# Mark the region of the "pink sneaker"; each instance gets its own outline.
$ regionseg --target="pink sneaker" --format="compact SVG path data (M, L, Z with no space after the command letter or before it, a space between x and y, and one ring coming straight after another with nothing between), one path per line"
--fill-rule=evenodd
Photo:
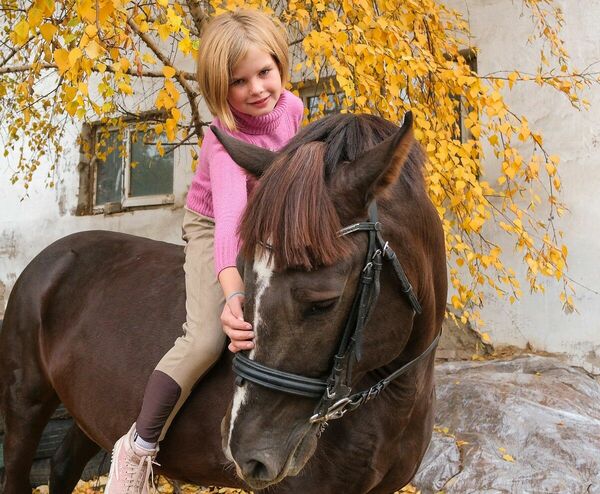
M104 492L106 494L149 494L149 484L152 488L153 477L152 464L158 452L158 448L151 450L144 449L134 443L133 438L135 430L135 422L128 433L120 438L115 444L112 453L111 465L108 480Z

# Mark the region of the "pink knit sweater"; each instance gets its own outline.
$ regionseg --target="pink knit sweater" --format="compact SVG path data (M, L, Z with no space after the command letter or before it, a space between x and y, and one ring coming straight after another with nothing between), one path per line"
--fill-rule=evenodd
M249 194L255 185L255 180L234 162L211 130L206 129L199 156L199 163L188 194L186 208L215 220L214 256L216 274L226 267L234 266L239 248L237 234L237 227ZM227 131L218 118L213 119L213 125L240 140L275 151L281 149L297 132L303 117L303 102L289 91L283 91L274 109L269 114L255 117L232 110L238 127L236 132Z

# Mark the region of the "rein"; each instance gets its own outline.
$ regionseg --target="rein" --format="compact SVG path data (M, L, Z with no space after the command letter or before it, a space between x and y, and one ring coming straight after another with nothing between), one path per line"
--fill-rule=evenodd
M406 373L433 352L439 342L441 331L424 352L366 390L351 394L352 367L355 361L359 361L362 355L362 334L380 292L380 276L384 259L391 262L395 273L400 283L401 290L410 304L415 314L420 314L422 309L411 285L395 253L381 235L381 224L378 220L377 206L374 200L369 207L369 221L352 224L338 231L338 236L344 236L355 232L364 231L368 233L368 245L365 265L362 270L358 287L333 364L329 377L325 380L307 377L274 369L251 360L240 352L235 355L233 361L233 370L237 377L236 382L239 386L246 380L270 389L298 396L321 399L309 421L313 424L321 424L321 432L329 420L341 418L347 411L352 411L377 396L395 379Z

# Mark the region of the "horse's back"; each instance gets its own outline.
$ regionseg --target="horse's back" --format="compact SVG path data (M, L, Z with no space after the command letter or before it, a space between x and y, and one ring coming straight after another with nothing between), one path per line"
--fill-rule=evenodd
M158 266L180 269L183 263L183 248L176 245L127 234L100 230L93 230L71 234L56 241L40 252L27 266L18 279L11 294L11 300L15 296L27 294L35 296L39 294L45 295L48 290L58 285L64 278L72 282L84 274L95 278L103 273L98 269L110 270L125 263L133 263L150 262L152 267Z
M18 278L10 295L5 315L8 331L25 331L37 321L40 330L46 331L57 325L58 318L65 328L72 322L68 315L80 318L79 309L90 309L90 304L99 307L113 306L117 310L118 301L137 296L143 297L169 285L169 292L180 292L183 288L183 250L181 246L116 232L96 230L72 234L62 238L47 247L33 259Z

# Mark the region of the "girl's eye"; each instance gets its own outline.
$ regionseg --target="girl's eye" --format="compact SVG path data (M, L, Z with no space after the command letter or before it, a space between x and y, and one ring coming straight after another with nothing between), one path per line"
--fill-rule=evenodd
M260 72L261 77L262 76L266 76L271 70L272 69L265 69Z
M333 308L336 304L339 298L334 298L332 299L311 303L306 312L306 316L314 316L322 314L327 312Z
M240 79L238 79L231 82L232 87L233 86L235 86L240 85L243 81Z

